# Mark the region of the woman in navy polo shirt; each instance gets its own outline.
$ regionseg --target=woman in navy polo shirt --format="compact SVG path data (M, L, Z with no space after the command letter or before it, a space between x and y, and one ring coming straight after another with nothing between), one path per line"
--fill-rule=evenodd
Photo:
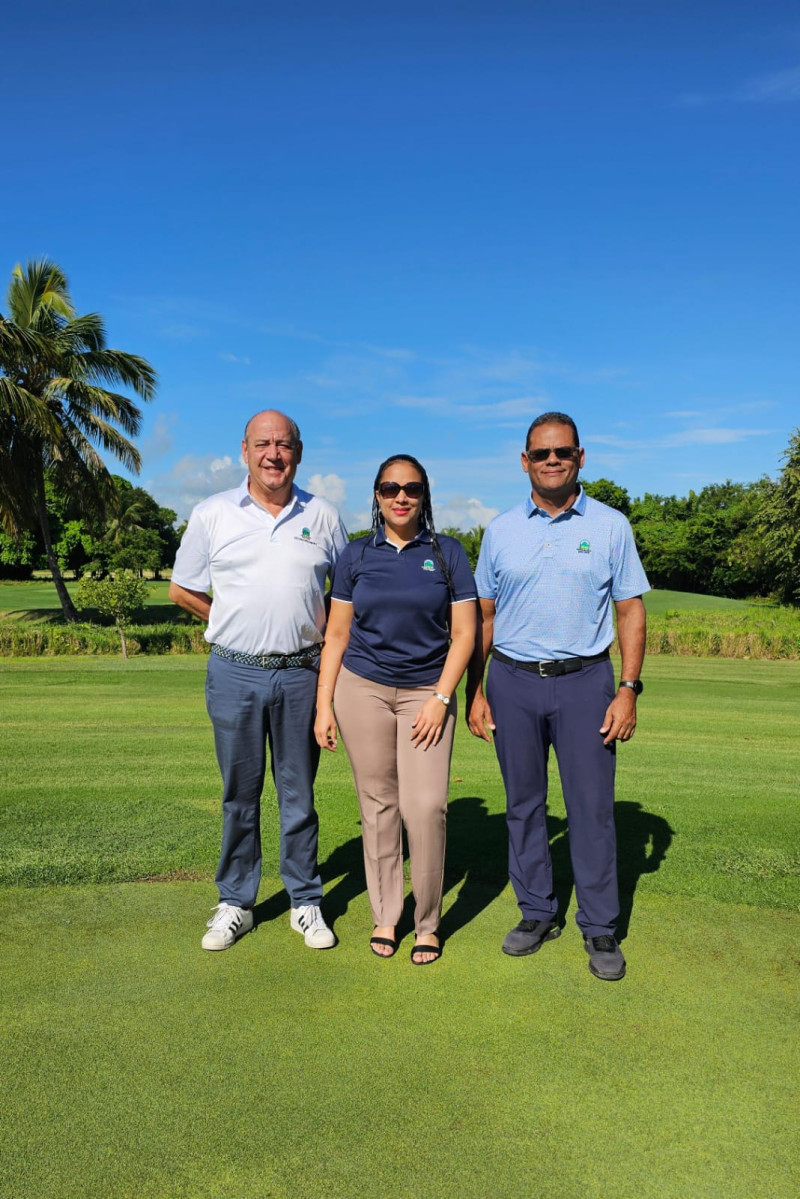
M403 904L402 824L406 825L415 907L415 944L410 956L415 964L429 964L442 955L437 931L441 913L449 772L456 716L455 690L472 653L476 627L476 590L464 549L455 538L435 534L428 476L416 458L402 454L387 459L379 468L374 487L372 532L348 544L338 562L332 589L332 603L320 664L315 735L321 748L337 749L337 722L351 762L360 805L367 885L375 928L369 946L379 957L392 957L397 948L396 930Z

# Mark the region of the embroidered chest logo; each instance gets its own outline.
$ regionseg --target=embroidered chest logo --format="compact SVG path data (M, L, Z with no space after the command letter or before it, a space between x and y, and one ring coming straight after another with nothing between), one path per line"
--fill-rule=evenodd
M422 568L424 571L431 572L435 571L435 566L434 562L430 559L426 559L423 563Z
M591 551L590 543L586 540L582 540L578 546L578 553L589 554Z
M311 532L309 528L303 526L300 536L295 536L295 540L311 545L317 544L311 539Z

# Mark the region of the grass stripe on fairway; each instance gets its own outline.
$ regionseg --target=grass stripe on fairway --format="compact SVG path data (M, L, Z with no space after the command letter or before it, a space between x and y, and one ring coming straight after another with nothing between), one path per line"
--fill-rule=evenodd
M191 656L134 659L76 658L5 660L0 671L0 715L3 725L5 781L0 816L4 852L0 865L0 885L120 881L156 876L213 877L219 845L219 781L203 696L204 660ZM795 799L800 765L800 663L658 658L648 660L636 738L618 751L617 816L623 878L627 887L797 910L800 903L800 811ZM460 718L453 762L447 881L453 887L463 878L503 886L506 878L504 798L493 750L469 736ZM323 755L317 790L321 825L321 856L329 876L360 871L359 828L350 772L343 752ZM550 821L556 870L562 890L570 886L563 806L554 768ZM265 874L278 875L276 807L270 785L263 806Z

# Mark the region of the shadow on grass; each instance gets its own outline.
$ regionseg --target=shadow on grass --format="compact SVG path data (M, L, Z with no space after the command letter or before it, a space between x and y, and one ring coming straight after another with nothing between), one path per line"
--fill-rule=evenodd
M443 942L472 921L502 893L508 881L508 845L505 813L488 813L486 801L476 795L457 798L449 805L444 890L445 894L458 888L458 894L441 921L440 932ZM623 940L628 932L636 888L642 875L658 871L675 834L664 818L645 811L638 802L622 801L614 805L617 832L620 915L617 927L618 940ZM338 880L331 890L325 893L324 908L326 920L331 926L347 912L350 902L366 890L361 837L354 837L335 849L320 867L323 884ZM561 917L569 908L574 888L566 818L548 815L547 820L556 900ZM254 908L255 924L277 919L289 910L288 894L282 889ZM414 928L414 899L408 894L397 930L400 940Z

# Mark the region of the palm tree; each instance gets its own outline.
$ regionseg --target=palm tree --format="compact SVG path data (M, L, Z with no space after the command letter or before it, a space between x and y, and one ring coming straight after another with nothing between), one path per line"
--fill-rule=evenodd
M54 555L45 499L45 476L60 490L79 499L86 512L99 518L116 505L117 495L113 481L95 445L114 455L125 467L138 473L141 455L128 438L140 432L141 412L134 400L106 389L108 384L131 388L143 401L152 400L157 376L145 359L107 347L104 323L98 314L77 315L64 274L56 264L44 259L15 266L7 294L7 316L0 315L0 521L7 532L17 537L23 530L39 530L65 619L78 619Z

